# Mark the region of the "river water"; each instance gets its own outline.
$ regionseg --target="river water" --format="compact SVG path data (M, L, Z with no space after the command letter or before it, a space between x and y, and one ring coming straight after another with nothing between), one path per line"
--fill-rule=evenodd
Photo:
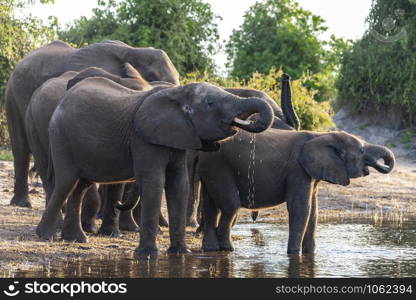
M156 259L148 260L137 260L133 255L124 257L101 257L84 259L70 260L65 263L27 271L16 271L10 275L16 277L194 277L201 278L210 277L231 278L235 277L252 278L297 277L416 277L416 221L403 222L400 226L388 223L376 226L368 222L340 224L319 224L317 231L317 246L316 255L287 257L286 252L288 233L288 226L284 224L259 223L241 224L236 225L233 230L233 236L237 238L234 242L236 251L232 253L208 253L196 252L183 256L175 256L163 254Z

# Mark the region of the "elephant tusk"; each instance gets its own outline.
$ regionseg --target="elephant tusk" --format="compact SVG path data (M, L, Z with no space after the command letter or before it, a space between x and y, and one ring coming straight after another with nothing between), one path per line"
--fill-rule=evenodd
M236 117L236 118L233 119L234 122L241 125L249 125L253 122L249 121L240 119Z

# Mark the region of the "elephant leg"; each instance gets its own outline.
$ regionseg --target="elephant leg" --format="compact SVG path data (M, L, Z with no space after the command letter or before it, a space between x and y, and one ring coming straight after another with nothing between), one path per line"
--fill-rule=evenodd
M140 231L138 226L134 220L133 215L133 211L131 210L127 211L121 211L120 213L119 222L119 226L120 230L134 232Z
M15 101L11 96L10 93L7 93L6 105L7 123L12 148L14 168L14 194L10 203L12 205L31 208L32 206L28 192L28 176L30 160L30 151L24 125L24 121L21 117L20 112L17 107Z
M317 223L318 213L317 190L317 186L318 182L316 182L312 193L311 203L311 207L308 225L307 226L306 232L303 239L302 246L302 253L305 254L309 254L314 253L315 249L315 232Z
M87 242L87 238L82 228L81 223L81 207L83 199L85 195L90 188L93 183L80 179L72 194L69 198L67 202L67 206L62 233L62 239L66 241L75 241L81 243Z
M167 175L165 188L168 211L170 239L171 244L168 250L168 253L188 253L191 251L186 247L185 237L186 221L187 197L189 193L189 181L187 169L184 161L186 156L184 152L182 155L178 154L177 160L167 168Z
M311 205L312 191L311 182L301 182L296 178L289 178L286 185L287 189L285 198L287 205L289 217L289 237L287 253L290 254L300 254L302 243L309 220Z
M217 230L217 234L219 245L220 250L223 251L234 251L234 247L231 238L231 230L233 223L236 218L238 210L238 206L237 208L227 210L227 212L221 211L221 216L219 222L219 224Z
M220 175L222 179L218 181L219 186L214 190L221 191L221 193L215 196L219 207L221 212L221 216L219 222L217 230L217 234L220 250L227 251L234 251L234 249L231 238L231 229L235 222L237 217L237 213L241 205L239 195L233 175L225 171Z
M140 225L141 207L141 202L140 200L138 204L133 210L133 217L136 223L138 224L139 228L138 230L140 231ZM160 213L159 218L159 226L162 227L168 227L168 222L163 215L161 211ZM159 228L159 232L162 232L162 230L163 229Z
M135 251L138 256L143 257L154 256L158 254L156 243L156 238L159 231L159 218L160 214L162 197L166 179L166 170L172 153L163 148L145 144L138 140L133 139L132 143L132 149L143 149L140 153L133 151L135 177L140 179L140 202L141 206L140 225L141 230L140 235L139 244ZM154 159L147 159L151 157Z
M124 189L124 184L110 184L107 188L107 199L104 204L102 222L100 229L98 230L98 234L103 235L114 237L120 237L121 233L119 227L119 219L120 211L116 207L117 202L121 201L123 195Z
M82 227L85 232L94 233L97 231L97 227L95 223L99 209L100 209L101 202L97 187L94 183L87 191L84 197L82 204L82 214L81 212Z
M202 247L203 251L218 251L220 248L216 230L217 230L217 225L218 221L219 211L210 197L203 184L202 183L201 190L202 212L203 221L201 224L203 227L203 236Z
M102 219L103 217L103 210L105 206L105 202L107 201L107 196L108 192L107 191L108 185L102 184L100 184L98 188L98 193L101 201L99 210L97 214L97 219Z
M199 197L200 181L199 176L197 171L198 169L198 155L197 151L188 152L189 156L187 160L190 187L189 191L189 195L187 203L186 226L197 227L198 223L196 217Z
M55 181L54 188L51 197L45 210L43 214L40 222L37 227L36 232L39 237L46 240L50 240L54 238L58 224L61 219L61 210L63 205L65 201L72 192L78 182L78 177L76 176L76 172L71 172L69 167L66 173L61 176L56 176Z

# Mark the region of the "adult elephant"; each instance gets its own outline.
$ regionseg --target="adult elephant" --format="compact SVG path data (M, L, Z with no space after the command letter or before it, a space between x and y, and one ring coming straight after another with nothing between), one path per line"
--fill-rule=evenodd
M147 92L139 92L127 89L105 78L87 78L68 90L53 114L49 126L50 154L49 173L53 172L54 188L49 202L36 231L39 237L50 240L55 234L59 211L70 194L62 232L62 239L85 242L87 238L80 225L80 206L85 192L92 183L104 183L108 184L132 181L136 178L139 185L142 206L140 243L136 252L140 255L150 255L157 254L156 241L162 193L165 188L169 215L169 225L171 244L168 253L188 253L185 241L185 222L187 194L189 189L186 162L186 150L191 149L220 149L219 141L236 134L238 128L253 132L260 132L270 127L273 119L273 112L269 105L261 99L253 98L243 100L215 86L206 83L167 88L155 88ZM261 117L253 122L240 119L241 115L249 115L259 113ZM120 185L115 185L109 199L121 198Z
M362 140L344 132L319 133L307 131L287 131L270 129L255 136L254 143L251 134L241 132L222 143L221 151L217 153L202 153L200 159L200 174L202 182L202 189L204 224L203 250L208 251L226 250L231 252L234 248L231 239L231 227L240 207L257 210L274 206L286 202L289 215L289 238L287 251L289 254L312 253L315 248L315 230L317 222L317 189L319 181L325 181L346 186L350 183L350 179L369 175L369 166L382 173L388 173L393 170L395 162L394 154L385 147L366 143ZM251 154L255 146L255 157ZM384 164L377 161L384 160ZM221 216L218 222L219 211Z
M150 83L142 78L141 74L128 63L124 64L122 77L110 73L100 68L94 67L90 67L80 72L72 71L65 72L61 76L49 79L38 88L33 94L25 114L26 135L33 155L36 170L42 180L45 191L47 204L53 187L47 178L49 139L48 128L49 122L55 109L67 90L79 82L90 77L100 77L107 78L125 87L136 90L149 90L157 86L161 86L170 87L174 84L159 81ZM82 215L82 224L85 231L90 232L95 232L95 220L97 209L100 205L100 201L95 184L87 192ZM110 234L104 225L109 223L105 219L100 230L101 233Z
M25 114L31 98L35 90L47 80L59 76L68 71L80 71L88 67L99 67L118 76L122 75L124 63L128 62L135 68L140 70L144 78L148 81L164 81L174 84L179 84L179 75L169 58L163 50L151 48L133 48L119 41L106 41L88 46L80 49L76 49L61 41L55 41L33 51L18 63L8 82L6 90L6 108L7 122L14 160L15 179L14 184L14 194L10 204L25 207L32 207L28 194L28 172L31 152L25 132Z

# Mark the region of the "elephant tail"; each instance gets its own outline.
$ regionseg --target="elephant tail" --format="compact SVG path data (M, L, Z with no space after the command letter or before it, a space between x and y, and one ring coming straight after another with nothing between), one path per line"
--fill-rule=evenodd
M284 115L286 119L286 123L291 126L296 130L300 130L300 122L298 117L293 107L291 90L290 83L290 77L289 75L284 73L282 76L281 89L281 107Z

